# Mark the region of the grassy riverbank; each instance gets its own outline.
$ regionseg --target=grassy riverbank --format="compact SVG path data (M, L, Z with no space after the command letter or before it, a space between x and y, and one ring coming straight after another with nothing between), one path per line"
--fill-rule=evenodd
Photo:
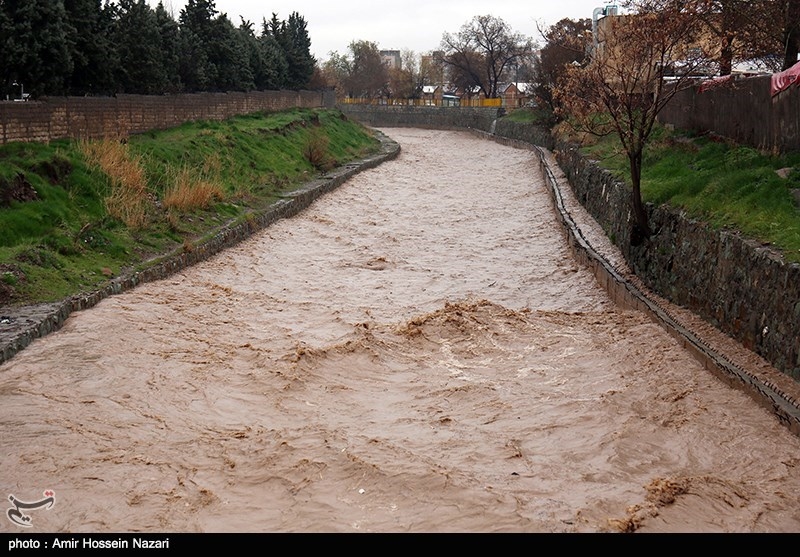
M60 300L74 294L96 289L123 271L177 248L191 250L193 243L225 225L246 218L248 214L268 206L282 196L328 170L378 150L379 142L367 129L334 110L299 110L254 114L220 122L194 122L174 129L99 141L58 141L47 144L15 143L0 147L0 305L21 305Z
M664 204L681 209L692 218L709 223L713 228L735 230L782 253L788 262L800 262L800 152L777 156L710 135L694 135L657 127L645 152L642 176L642 196L645 203ZM624 181L630 183L628 160L622 151L618 139L612 136L584 141L583 152Z
M379 143L367 129L334 110L292 110L283 112L245 116L222 122L194 122L174 129L100 141L58 141L47 144L21 143L0 146L0 305L22 305L60 300L73 294L97 289L126 270L177 248L190 250L197 240L268 205L328 169L378 150ZM782 252L788 261L800 262L800 153L776 157L708 136L684 135L658 128L647 150L643 178L643 195L646 202L670 204L714 226L735 229ZM628 180L627 161L613 136L585 144L584 151L622 179ZM516 110L506 117L522 122L544 123L550 116L539 111Z

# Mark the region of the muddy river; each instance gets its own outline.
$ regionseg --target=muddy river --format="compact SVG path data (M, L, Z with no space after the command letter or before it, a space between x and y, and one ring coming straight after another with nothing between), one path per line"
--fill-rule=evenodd
M800 532L800 440L763 407L706 371L676 340L643 314L615 306L588 271L573 261L533 154L459 132L386 129L403 148L399 158L360 174L294 218L280 221L236 247L168 279L143 285L70 317L61 331L40 339L0 367L0 491L29 502L53 491L56 504L27 512L31 532ZM21 532L21 528L3 515L0 532Z

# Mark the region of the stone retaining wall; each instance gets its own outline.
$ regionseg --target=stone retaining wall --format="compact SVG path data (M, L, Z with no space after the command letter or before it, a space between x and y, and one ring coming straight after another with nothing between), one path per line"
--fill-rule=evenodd
M604 229L609 237L620 249L634 272L650 289L674 303L689 309L767 360L778 370L800 381L800 265L787 263L768 247L743 238L736 231L716 230L669 207L647 205L652 234L647 245L632 248L629 241L632 218L630 207L630 189L593 161L583 158L575 147L561 144L554 154L580 202Z
M591 269L596 279L612 299L622 306L642 311L669 332L709 370L732 387L740 389L770 411L795 434L800 435L800 401L768 379L759 377L735 364L724 354L713 348L693 331L689 329L656 301L649 286L647 291L641 289L619 274L612 264L592 247L584 237L579 225L575 222L564 204L562 188L570 186L558 182L549 165L548 158L542 149L527 142L482 132L473 131L479 135L510 146L534 150L538 156L543 177L550 192L553 203L574 257L582 264ZM625 214L625 201L611 205L603 214L616 222L614 215ZM704 234L692 240L704 246L710 237ZM694 257L687 255L687 262L690 267ZM609 195L609 199L618 199L616 195ZM589 166L596 166L589 162ZM596 205L603 205L602 201Z
M350 117L368 126L375 127L413 127L427 129L475 129L489 132L503 110L495 107L422 107L390 105L340 104L336 107Z
M495 136L506 138L521 142L543 147L551 151L554 149L554 141L548 126L516 122L501 118L496 121L494 132Z
M370 125L387 126L396 125L446 128L467 128L482 132L494 131L493 136L543 146L553 151L579 201L603 228L613 243L619 247L631 268L647 287L664 298L695 313L769 362L777 369L800 381L800 265L786 263L767 247L742 238L734 231L716 231L704 224L668 207L647 207L653 234L646 246L635 248L630 247L631 216L629 187L615 179L595 162L582 157L575 146L555 143L547 130L535 125L514 122L498 118L493 109L471 109L484 111L482 119L476 118L469 109L452 108L386 107L352 104L351 116ZM461 118L451 112L467 110Z

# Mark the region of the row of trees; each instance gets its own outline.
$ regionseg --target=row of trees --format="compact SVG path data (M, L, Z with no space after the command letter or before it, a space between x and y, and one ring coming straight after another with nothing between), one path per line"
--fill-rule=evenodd
M419 98L425 85L440 83L443 75L440 62L431 55L420 56L408 49L401 51L399 65L387 64L377 43L364 40L351 41L346 53L332 52L320 71L326 83L337 90L339 95L352 98L379 98L383 97L406 98Z
M540 48L532 39L516 32L502 19L487 15L473 17L456 33L443 33L440 49L421 57L404 50L402 68L388 68L382 63L378 44L367 41L353 41L344 55L334 51L322 68L325 79L349 97L421 97L423 85L446 84L456 89L478 92L489 99L500 96L499 86L505 82L518 81L536 83L539 100L553 107L553 93L559 78L570 65L583 65L589 60L593 42L593 22L588 18L578 20L564 19L546 29L539 29L545 44ZM776 71L796 63L800 43L800 0L686 0L678 3L684 13L692 13L692 28L696 34L701 27L714 50L702 53L706 63L719 75L729 75L735 62L758 58L767 69ZM658 11L669 3L628 0L621 3L631 10Z
M294 11L287 20L279 20L275 13L256 30L253 22L242 20L237 27L226 15L217 12L214 0L189 0L177 19L160 2L154 9L144 0L4 0L0 4L0 85L4 97L17 98L23 91L34 97L44 95L106 95L118 93L156 94L186 92L306 88L312 79L316 62L310 51L311 44L304 18Z
M528 81L533 73L534 62L534 43L531 39L513 31L507 23L499 18L487 15L473 17L456 33L444 33L439 50L420 56L411 51L402 51L400 67L389 67L383 61L377 43L361 40L351 42L346 53L332 52L322 69L324 78L346 96L362 98L388 97L420 98L425 85L448 85L456 89L481 94L487 98L496 98L501 94L500 87L504 81Z
M554 108L553 92L561 75L572 65L584 66L590 58L594 40L592 19L564 19L547 29L539 29L545 44L541 48L530 38L517 33L503 20L488 15L472 17L457 33L444 32L439 50L417 57L413 52L403 51L401 68L391 68L383 65L378 44L367 41L353 41L344 55L334 51L321 70L326 82L338 88L341 94L352 97L421 97L423 85L446 84L455 89L479 93L488 98L499 97L499 85L512 81L535 82L539 99ZM671 4L662 0L623 0L622 5L632 11L663 11L667 16L675 9L692 16L690 28L697 35L702 33L706 44L714 46L702 53L707 72L723 75L730 74L737 61L758 59L767 70L775 71L796 64L800 42L800 0L681 0ZM674 61L666 60L665 70L676 72Z
M423 59L423 64L406 63L404 70L391 72L383 65L376 44L362 41L351 43L349 55L334 54L324 67L326 77L348 96L419 96L425 84L446 84L468 91L479 91L489 98L500 96L499 85L505 81L534 81L539 100L551 107L558 116L583 131L598 135L617 134L629 161L632 189L631 207L634 219L630 237L634 245L645 244L650 233L648 219L641 195L641 178L644 151L660 112L676 93L697 83L698 78L730 75L736 62L758 60L766 71L779 71L797 64L800 51L800 0L622 0L622 5L631 15L612 19L605 36L599 38L592 19L564 20L540 32L546 41L537 56L530 56L535 46L529 39L511 31L507 23L491 16L476 16L455 34L444 33L440 50Z

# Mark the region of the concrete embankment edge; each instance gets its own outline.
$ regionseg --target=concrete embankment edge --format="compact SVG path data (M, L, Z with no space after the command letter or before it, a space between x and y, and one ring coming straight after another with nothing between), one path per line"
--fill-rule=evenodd
M331 171L290 193L264 211L250 213L245 219L220 229L212 237L195 243L190 250L181 249L149 263L142 269L125 273L109 282L107 286L98 290L77 295L59 302L16 308L0 308L4 320L0 324L0 364L9 360L35 340L58 330L72 313L92 307L107 297L129 290L140 284L165 278L237 244L278 220L293 216L309 206L320 196L337 188L359 172L375 167L383 162L396 158L400 152L400 145L376 130L381 147L377 154L357 160Z
M473 129L474 134L510 146L534 151L538 157L543 177L551 194L554 206L568 239L572 253L578 261L592 270L595 277L613 300L621 306L642 311L663 327L699 360L703 366L731 386L742 390L757 402L773 412L782 424L795 434L800 435L800 401L790 396L769 381L763 380L733 363L723 354L715 350L661 306L651 294L633 284L620 274L608 260L594 249L585 237L565 206L560 184L550 166L544 150L529 143L497 136Z

